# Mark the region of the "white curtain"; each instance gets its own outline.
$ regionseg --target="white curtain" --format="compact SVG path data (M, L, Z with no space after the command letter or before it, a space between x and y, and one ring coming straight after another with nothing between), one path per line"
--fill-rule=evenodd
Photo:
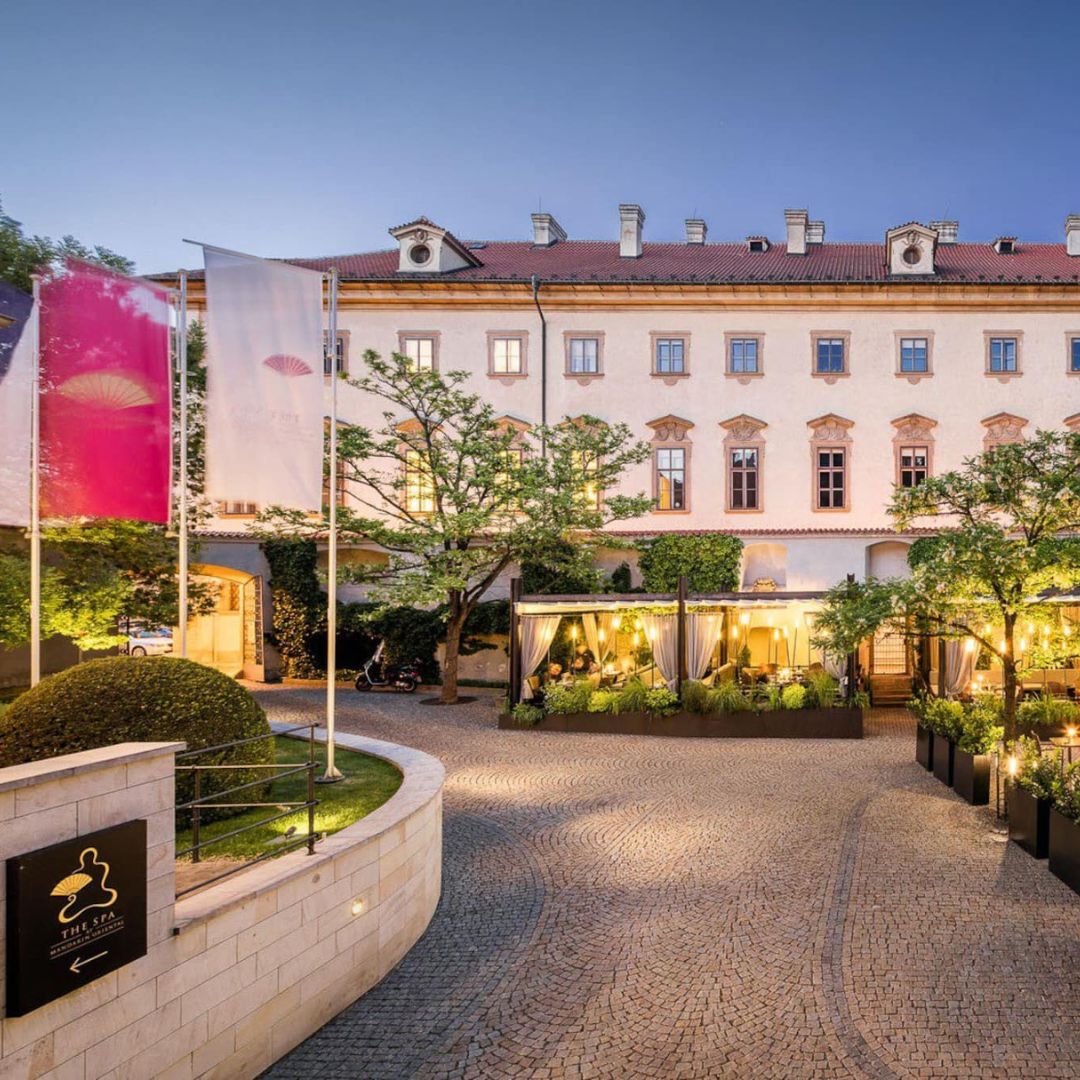
M947 694L959 694L971 683L974 673L977 654L975 650L968 652L965 647L965 640L945 640L945 686Z
M533 692L528 680L549 649L561 620L559 615L537 616L521 616L520 624L522 673L522 697L527 700L533 698Z
M847 669L847 656L834 656L824 651L821 657L823 666L826 672L839 681L846 677Z
M686 615L687 631L687 671L689 679L699 679L704 676L722 627L721 617L716 615L690 613Z
M614 649L615 644L614 637L617 625L617 616L613 613L587 613L582 616L582 622L586 643L596 662L602 665L606 655L611 653ZM604 642L601 646L599 633L602 629L604 634Z
M677 615L660 615L642 614L641 619L644 630L649 641L655 663L669 688L674 689L677 683L678 669L677 642Z

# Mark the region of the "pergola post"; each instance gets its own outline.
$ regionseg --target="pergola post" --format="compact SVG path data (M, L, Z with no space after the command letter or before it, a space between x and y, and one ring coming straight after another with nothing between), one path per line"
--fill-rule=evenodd
M681 697L682 683L687 677L687 645L686 622L686 604L688 588L687 578L682 574L678 580L677 605L677 682L676 691Z
M520 701L521 685L521 646L518 608L522 591L521 577L513 577L510 582L510 614L508 651L509 655L509 701L511 708Z
M937 692L939 698L946 698L946 644L944 638L938 637L938 669Z

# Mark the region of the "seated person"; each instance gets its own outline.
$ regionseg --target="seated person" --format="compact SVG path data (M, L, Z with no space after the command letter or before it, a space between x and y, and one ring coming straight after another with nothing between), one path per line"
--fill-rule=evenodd
M592 672L599 671L599 666L590 650L583 643L577 646L576 654L571 662L571 670L575 675L582 674L587 674Z
M546 671L546 676L545 681L550 682L554 682L558 680L563 670L560 664L553 662L548 664Z

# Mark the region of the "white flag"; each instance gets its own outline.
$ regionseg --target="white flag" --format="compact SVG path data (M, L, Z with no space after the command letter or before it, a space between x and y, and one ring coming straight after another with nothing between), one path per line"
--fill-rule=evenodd
M21 334L14 347L6 350L0 344L0 525L27 526L30 520L31 421L31 398L33 390L33 374L34 352L32 327L35 316L32 311L23 325Z
M212 499L319 511L322 500L324 428L323 417L322 275L317 272L205 247L207 319L206 494Z

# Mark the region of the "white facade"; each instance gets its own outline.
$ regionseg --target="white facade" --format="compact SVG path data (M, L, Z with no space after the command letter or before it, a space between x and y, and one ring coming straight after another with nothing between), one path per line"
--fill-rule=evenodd
M748 552L743 587L768 577L784 590L825 589L846 575L901 573L904 553L884 511L898 477L898 447L925 446L931 472L951 470L992 442L1080 422L1080 371L1073 370L1073 338L1080 338L1080 257L1068 258L1066 243L1025 248L1027 262L986 245L954 245L955 223L901 226L874 247L882 270L876 280L845 280L824 271L809 276L805 268L859 246L823 244L823 224L802 236L802 218L787 221L790 255L780 245L759 258L779 259L780 272L754 282L650 273L650 260L675 260L692 247L704 260L734 247L701 243L705 223L694 222L687 245L634 244L645 218L620 207L622 246L611 242L611 258L626 268L622 280L566 280L573 253L555 222L546 245L517 245L516 266L536 265L539 304L546 319L547 422L585 413L628 424L639 438L685 451L686 505L619 524L620 531L723 530L742 536ZM542 325L528 273L486 275L455 263L453 269L366 277L343 267L339 318L349 374L362 374L362 351L401 352L405 337L430 337L438 369L469 371L471 383L499 412L533 424L542 421ZM730 450L741 445L758 448L758 503L755 509L732 508ZM823 446L843 450L845 488L842 508L819 507L816 451ZM339 385L339 419L380 426L382 407L351 387ZM521 339L522 374L491 374L491 341L499 336ZM568 375L568 341L576 336L598 341L599 373ZM488 258L487 248L463 244L426 221L425 240L462 257ZM731 372L732 339L757 340L758 372ZM683 341L683 373L656 372L657 341ZM817 371L817 338L843 342L843 372ZM900 371L901 340L926 342L926 372ZM988 371L993 338L1015 341L1015 371ZM655 456L626 477L625 491L654 492ZM415 238L404 225L394 230L403 261ZM1029 278L1040 259L1056 272L1009 284L1019 269ZM562 258L562 274L544 276L553 252ZM958 275L940 265L971 265ZM855 251L866 263L870 244ZM384 255L399 264L397 249Z

